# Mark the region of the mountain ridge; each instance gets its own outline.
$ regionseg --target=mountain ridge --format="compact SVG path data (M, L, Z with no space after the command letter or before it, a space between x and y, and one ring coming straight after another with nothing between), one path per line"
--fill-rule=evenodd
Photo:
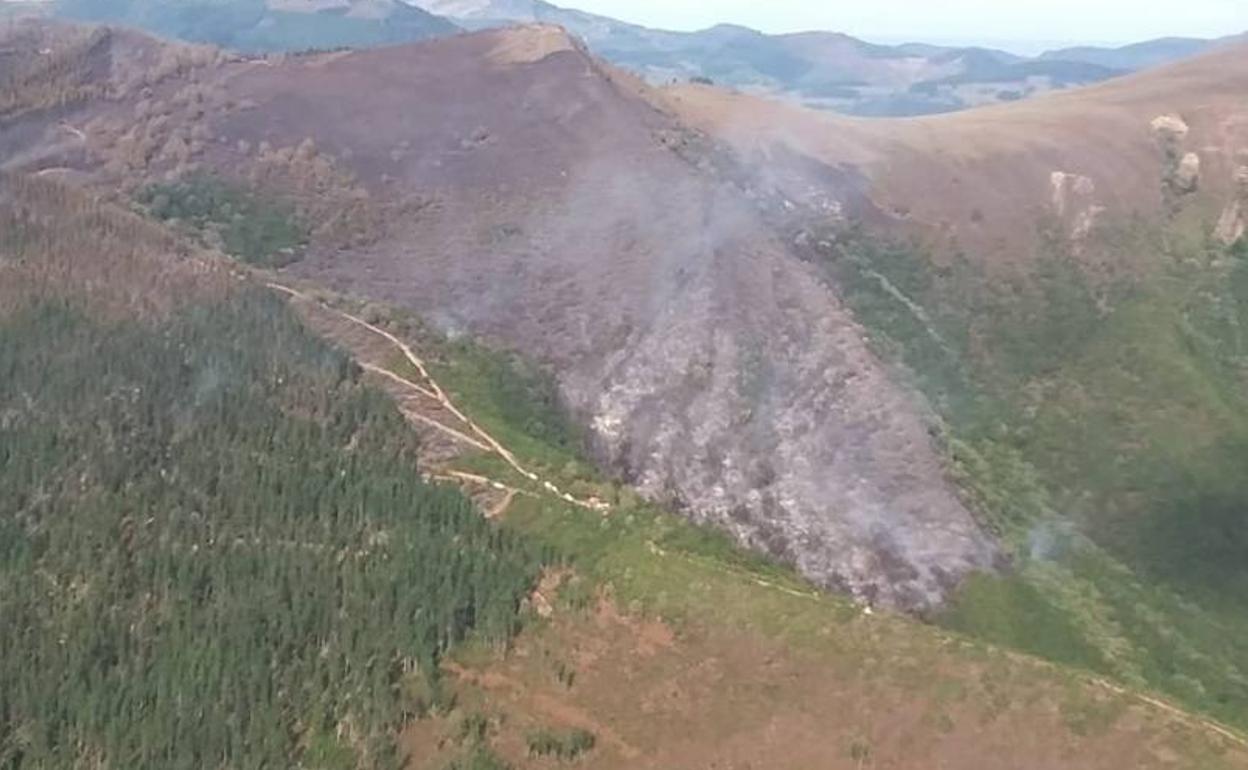
M1234 42L1240 35L1213 39L1172 37L1162 38L1114 47L1079 46L1047 51L1040 55L1039 59L1052 59L1090 63L1114 69L1135 70L1153 67L1197 55L1219 46Z
M134 26L159 35L201 43L208 43L247 52L274 52L397 44L453 34L460 30L454 24L400 0L240 0L230 3L158 2L154 0L50 0L56 15L70 20Z
M406 0L250 0L205 5L203 0L106 0L57 0L46 3L67 18L140 26L162 34L254 52L271 52L389 45L454 34L461 28L476 30L519 23L554 23L569 29L599 56L635 72L653 84L692 80L716 82L729 87L843 113L873 117L910 116L941 113L1018 100L1098 82L1204 50L1220 42L1189 39L1151 41L1117 49L1075 48L1026 57L985 48L905 44L897 46L874 44L832 31L770 35L737 25L723 24L691 33L652 29L536 0L430 0L422 4Z
M1090 84L1194 54L1222 42L1188 40L1180 47L1166 44L1172 41L1151 41L1117 49L1063 49L1031 58L984 48L907 44L892 46L869 43L841 33L817 31L770 35L737 25L723 24L695 32L667 32L556 6L541 0L521 0L469 2L427 0L423 5L474 28L540 21L561 24L586 41L594 52L619 65L637 70L653 83L704 78L728 86L852 114L887 117L932 114L1021 99L1055 90Z
M1235 187L1237 121L1226 105L1206 106L1200 101L1212 92L1224 101L1246 77L1240 62L1246 43L1232 43L1191 60L1072 91L1051 94L1034 100L912 120L876 121L829 115L696 85L668 88L666 105L689 122L752 153L763 152L773 135L828 165L852 164L874 180L881 195L872 197L875 206L904 227L923 224L931 236L956 240L973 253L1020 253L1019 240L1033 237L1021 223L1053 205L1053 175L1057 173L1087 177L1105 198L1085 201L1084 211L1100 206L1125 217L1134 211L1159 213L1163 202L1164 147L1154 122L1175 115L1186 151L1202 157L1202 185L1226 197ZM991 159L1004 166L1014 155L1029 160L1013 169L1015 180L1005 185L980 160ZM964 190L957 198L927 195L936 180L955 180ZM1113 153L1101 152L1103 138L1112 135L1117 139ZM1097 120L1113 121L1113 130L1088 129ZM769 120L779 128L773 132L766 127Z

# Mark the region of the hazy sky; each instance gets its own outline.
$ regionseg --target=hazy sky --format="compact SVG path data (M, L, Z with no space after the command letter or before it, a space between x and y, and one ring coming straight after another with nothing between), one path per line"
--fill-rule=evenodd
M1079 42L1122 43L1167 36L1216 37L1248 30L1248 0L561 0L554 3L608 15L619 19L667 29L699 29L721 22L734 22L766 31L834 30L885 42L910 41L1011 44L1015 47L1034 48L1054 43Z

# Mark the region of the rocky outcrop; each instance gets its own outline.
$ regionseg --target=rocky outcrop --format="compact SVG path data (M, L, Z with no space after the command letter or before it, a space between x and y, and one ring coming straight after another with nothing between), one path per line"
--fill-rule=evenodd
M1216 229L1216 237L1227 245L1233 244L1248 236L1248 152L1240 155L1240 160L1246 163L1236 168L1232 198L1223 211Z
M1052 213L1063 229L1063 233L1074 252L1078 254L1106 208L1095 201L1096 185L1090 177L1081 174L1058 171L1054 171L1050 176L1050 184L1052 192L1051 205Z
M1174 115L1162 115L1153 120L1150 126L1163 154L1161 184L1164 203L1169 211L1174 212L1182 207L1184 200L1199 190L1201 178L1201 159L1197 153L1184 150L1184 143L1191 129L1181 117Z

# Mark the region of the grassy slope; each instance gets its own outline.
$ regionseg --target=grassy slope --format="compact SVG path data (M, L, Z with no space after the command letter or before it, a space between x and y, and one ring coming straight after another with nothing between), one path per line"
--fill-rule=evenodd
M951 704L949 692L957 692L956 704L991 704L1003 713L1056 710L1070 740L1106 735L1120 728L1164 734L1158 726L1123 728L1129 699L1103 699L1096 689L1063 668L1050 669L974 641L973 636L1031 652L1074 667L1115 674L1134 686L1158 687L1152 680L1106 666L1101 641L1088 636L1086 619L1049 595L1050 584L1077 594L1077 580L1114 586L1126 592L1106 599L1128 603L1141 600L1134 583L1092 574L1095 569L1118 568L1114 561L1092 559L1077 576L1051 565L1028 567L1017 581L984 581L969 588L967 601L952 613L947 624L968 630L970 635L950 634L909 619L885 616L867 617L843 599L814 592L788 569L743 552L722 536L649 506L625 489L599 477L579 456L577 437L559 411L546 382L515 361L464 342L446 343L412 323L404 336L416 339L436 378L469 413L528 464L566 488L611 501L615 508L607 517L542 497L516 497L505 523L555 550L580 576L563 594L565 608L586 609L595 590L604 590L619 606L642 616L659 617L691 637L757 636L779 642L815 667L875 692L933 709L932 724L943 725L963 706ZM1234 765L1222 748L1210 750L1206 735L1178 751L1191 767ZM522 486L526 483L495 457L477 456L462 459L459 467ZM994 470L1007 478L1001 484L1037 484L1024 462L1016 461ZM484 696L475 707L502 712L498 719L522 723L534 717L512 713L508 700ZM576 652L538 626L534 644L557 656L576 656ZM495 761L469 741L462 761ZM1027 491L1038 506L1049 498L1039 487ZM768 697L787 698L786 688L777 686ZM983 483L992 473L972 475ZM1152 608L1165 606L1148 596Z
M821 666L908 690L918 702L935 697L948 682L930 671L971 670L989 660L1013 684L1002 694L981 693L984 698L1028 698L1059 681L1073 688L1059 708L1077 715L1097 699L1060 670L1050 671L907 619L878 617L865 622L860 610L838 597L816 594L788 569L737 549L725 537L648 506L627 490L598 477L578 453L578 441L543 380L513 360L463 342L447 343L412 323L406 336L417 340L436 377L460 405L533 468L580 495L596 495L615 504L608 518L545 498L517 498L507 515L507 523L553 548L587 580L574 589L573 606L584 606L586 591L602 585L621 606L684 626L754 633L818 655ZM1009 581L984 580L968 589L967 600L950 614L947 623L979 637L1078 667L1120 676L1131 685L1157 687L1155 681L1106 664L1102 641L1088 636L1088 621L1051 597L1048 586L1055 584L1075 595L1078 580L1112 584L1126 593L1106 599L1128 603L1141 600L1136 584L1094 574L1095 569L1118 568L1115 561L1090 559L1077 575L1051 564L1026 568L1021 578ZM987 471L968 472L968 477L983 484L1025 484L1033 507L1048 501L1028 465L1018 460ZM522 486L526 483L495 457L477 456L460 460L461 468ZM403 363L396 358L391 366L402 371ZM1164 608L1161 597L1149 605Z
M952 470L1015 554L1017 570L1010 578L973 580L941 621L954 629L1158 691L1242 728L1248 723L1248 546L1242 533L1248 504L1248 485L1242 472L1248 446L1248 404L1242 386L1248 360L1243 331L1248 321L1244 253L1205 241L1200 223L1181 222L1166 230L1133 223L1102 233L1098 248L1148 267L1142 279L1094 285L1057 246L1046 245L1033 274L1016 286L988 286L963 264L936 270L917 250L850 239L820 258L882 351L903 363L945 420Z

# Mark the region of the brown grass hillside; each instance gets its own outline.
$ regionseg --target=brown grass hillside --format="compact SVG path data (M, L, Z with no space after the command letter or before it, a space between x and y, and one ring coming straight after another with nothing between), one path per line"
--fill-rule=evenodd
M952 244L974 256L1007 261L1029 253L1038 218L1058 214L1074 232L1082 218L1159 214L1164 207L1163 180L1189 152L1199 157L1199 190L1212 201L1216 217L1236 190L1248 161L1248 107L1241 98L1248 88L1248 46L1238 44L1187 62L1085 88L1023 102L934 117L872 120L840 117L699 86L680 86L664 92L663 103L684 121L730 143L761 167L774 162L777 148L787 147L835 168L851 168L870 180L869 199L897 225ZM1178 119L1182 136L1169 140L1159 118ZM795 198L807 191L792 189Z

